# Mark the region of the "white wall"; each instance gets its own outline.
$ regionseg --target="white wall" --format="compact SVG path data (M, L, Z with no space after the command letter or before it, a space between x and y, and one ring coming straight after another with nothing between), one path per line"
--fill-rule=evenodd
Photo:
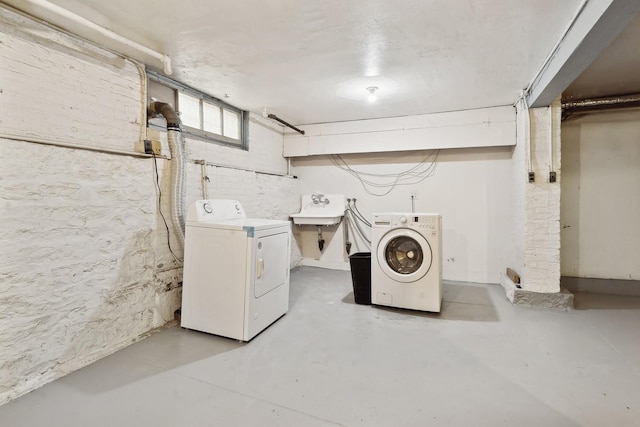
M145 132L144 71L135 64L0 8L0 74L2 82L0 97L0 183L0 260L0 400L1 404L124 347L170 320L180 304L181 267L168 252L165 228L158 211L153 159L131 156L132 148ZM187 163L187 203L201 197L200 167L192 162L195 158L250 170L246 171L208 166L207 173L211 178L209 197L235 197L244 203L250 215L283 219L300 207L296 179L252 172L253 168L278 174L286 174L286 162L282 157L282 129L252 115L250 126L250 148L248 152L193 140L186 141ZM32 143L29 139L79 146L101 147L126 153L119 155ZM157 160L164 202L169 192L167 160ZM162 211L169 216L166 204Z
M561 214L562 231L561 270L564 276L614 279L640 280L640 183L640 110L630 110L622 112L605 112L562 123L562 142L563 172Z
M325 193L344 194L348 197L357 199L357 205L369 221L373 212L411 212L411 194L416 193L418 197L415 203L415 211L440 213L443 217L443 278L450 280L495 283L499 282L499 272L505 269L507 255L511 249L510 237L511 227L511 147L460 149L440 150L434 175L414 185L398 186L388 194L381 197L369 195L356 178L334 166L328 156L317 156L292 159L292 173L300 179L300 192L305 195L319 190ZM294 226L297 241L302 250L304 263L332 268L350 268L344 246L342 225L336 229L327 227L324 236L329 243L323 254L317 248L317 229L311 226ZM427 151L412 152L342 155L343 159L355 170L371 173L390 174L404 171L415 166L433 152ZM361 242L350 252L369 251L368 247ZM379 194L387 190L378 188L373 190ZM390 180L376 180L379 184Z

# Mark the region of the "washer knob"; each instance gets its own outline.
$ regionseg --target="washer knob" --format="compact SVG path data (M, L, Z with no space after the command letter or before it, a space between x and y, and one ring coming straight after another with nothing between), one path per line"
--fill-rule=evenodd
M407 217L405 216L401 216L399 220L400 222L404 224L405 223L407 222Z

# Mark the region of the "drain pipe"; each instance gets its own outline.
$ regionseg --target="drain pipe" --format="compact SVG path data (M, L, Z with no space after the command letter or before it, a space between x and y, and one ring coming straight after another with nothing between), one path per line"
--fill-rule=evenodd
M168 140L171 156L171 172L170 179L172 188L170 193L171 215L171 219L174 227L177 231L178 242L181 248L184 249L184 231L185 227L184 208L184 199L185 189L184 182L185 178L184 157L184 152L182 136L180 125L180 119L176 111L169 104L155 101L151 101L149 108L150 115L160 114L167 120L167 132Z
M319 225L318 228L318 245L320 252L322 252L324 248L325 240L323 239L321 227Z
M344 219L344 233L345 249L348 256L350 253L351 248L352 244L349 237L349 225L348 227L349 217L348 219L349 210L345 209L343 217ZM347 199L348 203L349 203L351 199Z

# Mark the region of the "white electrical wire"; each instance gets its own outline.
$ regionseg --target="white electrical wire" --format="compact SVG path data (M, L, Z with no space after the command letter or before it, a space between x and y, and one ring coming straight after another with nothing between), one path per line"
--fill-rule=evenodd
M525 96L529 96L533 87L539 80L544 72L547 70L560 47L560 46L567 36L584 10L589 0L584 0L570 21L567 27L560 38L556 42L552 49L549 53L529 84L525 90Z
M519 99L523 105L524 123L524 129L525 149L527 158L528 172L532 172L533 170L532 162L531 143L530 138L531 134L530 127L530 115L528 103L526 97L524 89Z
M550 148L549 149L549 164L550 172L554 172L554 160L553 153L554 147L553 138L554 134L553 127L553 110L551 104L548 108L549 120L549 144Z
M389 194L397 185L412 185L420 182L433 175L436 169L439 150L435 150L428 155L425 159L416 165L404 171L397 173L383 174L369 173L355 170L350 166L346 162L340 155L332 155L331 160L334 165L358 179L366 192L371 195L376 196L383 196ZM369 188L381 188L389 189L381 194L374 192ZM376 182L367 177L387 180L387 182Z
M148 91L147 84L147 76L145 67L137 61L133 60L130 60L136 67L138 71L140 79L141 89L140 88L141 96L141 108L140 131L140 141L144 141L146 139L147 119L147 95Z

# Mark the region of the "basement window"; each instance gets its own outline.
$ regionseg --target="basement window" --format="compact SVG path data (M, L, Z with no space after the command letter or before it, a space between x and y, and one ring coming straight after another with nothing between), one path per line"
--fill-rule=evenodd
M246 137L247 131L248 113L233 106L221 100L147 69L148 83L148 98L154 98L161 102L166 102L173 106L180 115L182 132L187 136L240 148L247 149ZM149 127L166 129L166 121L162 118L155 118L149 121Z

